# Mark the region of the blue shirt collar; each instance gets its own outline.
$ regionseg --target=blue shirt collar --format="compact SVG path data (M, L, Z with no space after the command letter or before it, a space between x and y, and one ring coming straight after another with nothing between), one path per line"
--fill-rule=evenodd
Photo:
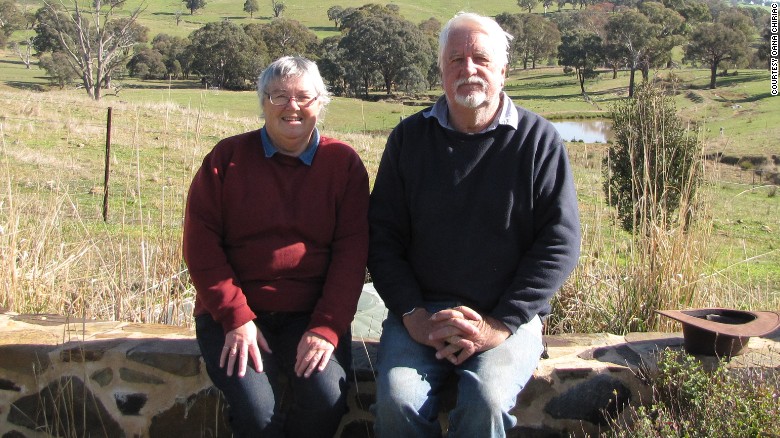
M313 159L318 148L320 140L320 135L316 126L313 131L311 141L304 152L299 155L298 158L301 162L308 166L312 166ZM261 130L261 138L264 151L265 157L269 158L279 152L278 148L273 144L268 135L265 126Z
M508 95L502 91L501 94L501 109L490 125L483 132L487 132L495 129L500 125L507 125L517 129L519 124L519 114L515 106ZM432 117L436 119L442 127L452 130L456 130L449 123L449 114L446 97L442 95L432 107L423 111L423 117Z

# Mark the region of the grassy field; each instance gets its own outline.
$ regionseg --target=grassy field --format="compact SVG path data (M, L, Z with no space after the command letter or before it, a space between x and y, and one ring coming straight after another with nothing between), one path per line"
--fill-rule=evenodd
M267 23L273 18L271 0L258 0L260 9L251 17L243 11L243 1L233 0L208 0L205 8L196 11L191 15L184 2L175 0L128 0L124 9L125 13L140 6L146 7L147 12L142 15L140 22L149 28L151 36L161 33L179 36L187 36L193 31L207 23L228 19L241 25L251 23ZM489 0L483 1L461 0L435 0L423 2L408 0L396 0L391 3L399 7L401 15L416 24L433 16L443 22L450 18L459 11L467 11L490 15L508 11L514 13L522 12L515 2L507 0ZM364 0L330 0L324 1L286 0L282 17L297 20L311 29L318 37L322 38L339 34L333 22L328 20L327 11L331 6L337 5L345 8L352 7L356 8L372 2ZM37 9L43 4L41 0L19 0L20 4L32 9ZM176 12L182 13L180 24L176 24ZM388 4L383 1L378 4Z
M2 148L0 155L0 246L2 250L0 305L21 312L47 312L129 320L189 324L189 314L178 309L194 297L179 250L182 210L189 181L203 156L220 138L261 126L256 93L201 89L197 81L140 81L130 78L114 78L119 88L96 103L87 99L84 90L51 90L41 69L28 69L8 51L0 52L0 137ZM697 210L701 219L692 232L673 231L658 238L653 254L662 260L663 271L648 271L645 250L613 225L614 214L604 203L600 166L605 144L568 144L577 182L584 232L582 262L557 300L553 331L621 331L654 327L651 322L629 321L642 313L626 304L647 302L639 289L667 295L666 306L719 305L746 308L780 309L780 200L776 186L766 183L754 170L778 171L772 156L780 156L780 112L777 98L769 96L769 72L743 69L735 75L718 78L718 89L708 90L708 69L676 69L651 72L652 77L674 87L674 100L681 115L705 143L705 153L729 156L734 165L706 161L706 183ZM629 77L622 71L616 79L607 71L586 84L589 98L584 99L573 76L564 75L558 67L511 71L505 89L516 102L551 119L607 118L612 104L625 96ZM345 139L357 149L374 178L388 129L439 94L435 91L404 102L397 96L377 95L374 102L335 97L321 125L324 133ZM397 3L408 17L416 22L433 15L443 20L461 8L489 14L516 7L515 3L452 4L441 1L422 5ZM358 6L363 2L320 3L303 10L303 2L290 1L285 15L302 21L323 36L331 32L325 12L331 4ZM248 22L237 2L213 1L181 25L184 36L206 21L228 16ZM108 220L102 221L106 108L113 108ZM144 18L152 29L174 30L173 14L184 5L171 0ZM262 4L256 20L268 20L270 4Z

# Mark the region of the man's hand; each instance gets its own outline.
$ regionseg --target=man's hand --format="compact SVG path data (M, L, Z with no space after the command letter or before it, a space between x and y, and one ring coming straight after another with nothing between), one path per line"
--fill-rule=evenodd
M324 370L334 350L334 345L324 338L308 330L302 337L297 347L296 362L294 369L297 376L306 378L310 377L314 370L320 371Z
M255 370L258 372L263 372L263 367L260 348L269 353L272 353L264 337L253 321L250 321L245 324L235 329L230 331L226 334L225 343L221 353L219 366L223 369L227 363L227 375L232 376L237 363L238 369L238 377L245 376L248 359L252 358Z
M437 348L436 358L441 359L446 359L456 365L461 364L475 353L489 350L499 345L511 335L511 331L501 322L491 317L484 317L474 310L465 306L460 306L443 310L431 316L430 320L434 322L434 331L430 333L431 341L444 343L443 348Z
M402 321L409 334L412 339L421 344L429 346L439 350L446 345L443 340L435 340L430 337L435 328L434 323L431 319L431 314L425 308L417 308L411 313L403 316Z

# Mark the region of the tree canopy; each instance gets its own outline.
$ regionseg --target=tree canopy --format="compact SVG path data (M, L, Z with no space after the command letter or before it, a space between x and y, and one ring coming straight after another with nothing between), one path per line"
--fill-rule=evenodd
M723 61L737 61L747 50L747 41L744 34L721 23L700 23L691 34L689 43L685 46L685 59L702 62L710 67L710 89L716 89L717 69Z
M191 43L188 49L192 58L191 70L199 73L210 86L231 89L243 89L252 88L256 77L268 62L267 53L239 26L228 21L224 21L217 23L210 23L192 33L190 37Z
M243 7L243 11L248 13L250 14L250 18L253 18L253 14L259 10L259 5L257 0L246 0Z
M379 74L383 79L386 93L390 95L393 85L403 69L407 69L406 76L424 77L435 55L429 44L428 39L418 27L390 11L373 11L366 14L363 19L354 21L346 34L339 43L339 48L343 50L345 59L354 65L361 66L364 89L367 94L372 75Z
M26 21L22 12L18 8L13 0L0 0L0 49L6 45L8 39L14 31L24 28Z
M206 5L206 1L204 0L181 0L185 3L186 7L186 8L190 10L191 15L193 15L196 10L204 8Z
M597 33L579 29L563 32L561 39L561 44L558 49L558 58L561 65L568 66L574 68L576 72L582 93L585 94L585 80L594 76L596 67L603 61L603 48L602 39Z

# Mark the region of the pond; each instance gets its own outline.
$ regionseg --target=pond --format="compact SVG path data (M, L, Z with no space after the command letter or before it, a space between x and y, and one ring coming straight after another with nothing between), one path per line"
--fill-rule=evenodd
M604 119L582 119L580 120L572 120L552 121L553 124L565 141L581 141L587 143L605 143L611 139L611 121Z

